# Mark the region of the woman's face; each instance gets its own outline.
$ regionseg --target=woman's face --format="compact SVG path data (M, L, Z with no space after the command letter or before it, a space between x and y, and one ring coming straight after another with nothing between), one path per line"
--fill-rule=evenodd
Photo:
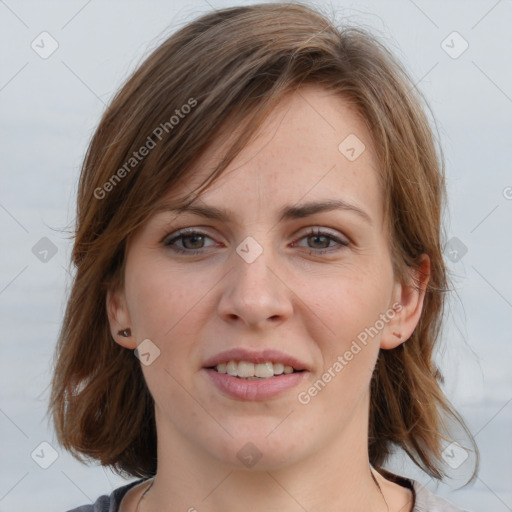
M223 214L223 218L192 211L178 213L171 210L157 213L135 234L128 246L124 289L108 295L109 315L115 340L129 349L138 346L142 369L155 403L159 445L182 449L231 466L273 468L312 457L323 452L366 447L370 379L380 347L390 349L411 335L420 314L422 298L394 281L388 236L383 220L383 197L377 176L378 164L366 126L344 99L316 86L309 86L287 97L262 127L261 136L245 148L224 173L193 205ZM222 154L222 146L204 155L187 182L166 199L181 197L204 180ZM286 357L294 359L292 366L303 371L250 381L211 369L213 357L233 349L247 350L249 354L219 356L231 373L268 375L284 371L279 362L286 365ZM131 327L132 338L119 338L116 330ZM252 354L261 365L235 364L244 360L250 362ZM186 229L195 233L180 237L180 230ZM327 202L339 206L323 207ZM392 332L401 332L402 340Z

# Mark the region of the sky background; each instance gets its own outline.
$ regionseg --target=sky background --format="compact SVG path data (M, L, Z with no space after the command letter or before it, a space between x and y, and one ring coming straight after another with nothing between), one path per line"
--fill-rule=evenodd
M0 295L1 335L0 439L1 445L0 512L65 511L91 501L128 481L99 466L83 466L60 447L45 416L52 357L70 283L69 258L78 172L87 144L108 101L145 55L168 35L200 14L219 8L255 2L189 1L131 1L69 0L63 1L0 0L0 222L1 236ZM471 471L471 457L452 472L453 479L438 486L398 456L390 467L421 482L468 511L512 511L512 228L512 0L447 1L397 0L384 2L357 1L310 2L336 12L338 21L372 28L401 59L428 100L437 123L446 160L449 207L446 216L446 256L453 287L446 314L442 340L437 359L446 379L444 390L466 420L481 450L481 470L474 484L457 490Z

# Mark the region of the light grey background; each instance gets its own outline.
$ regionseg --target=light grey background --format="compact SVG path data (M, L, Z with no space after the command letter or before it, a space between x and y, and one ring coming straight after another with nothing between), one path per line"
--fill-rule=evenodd
M0 482L0 511L64 511L92 501L126 482L101 466L85 467L59 448L51 428L44 419L47 404L51 362L69 284L68 265L71 243L64 228L72 226L78 169L87 144L103 110L123 80L161 39L199 14L236 3L218 1L103 1L99 0L35 1L0 0L0 75L1 163L0 214L1 242L0 295L2 359L1 363L0 414L2 464ZM403 61L431 104L439 128L446 159L449 194L449 214L446 218L447 240L453 251L453 237L460 239L459 252L446 254L455 289L447 313L442 348L437 358L446 376L445 391L467 420L481 450L482 466L476 484L456 491L460 478L436 487L432 481L407 465L400 470L470 511L512 511L512 331L512 228L512 4L511 0L449 1L404 0L351 2L335 0L316 4L338 11L338 19L375 28ZM30 47L33 41L48 50L51 42L42 32L46 31L59 43L56 51L45 60ZM55 245L56 255L46 254L37 244L45 236ZM45 470L37 464L51 463L52 449L41 443L48 442L56 451L57 459ZM469 471L469 462L460 466L459 478ZM460 56L466 41L469 46Z

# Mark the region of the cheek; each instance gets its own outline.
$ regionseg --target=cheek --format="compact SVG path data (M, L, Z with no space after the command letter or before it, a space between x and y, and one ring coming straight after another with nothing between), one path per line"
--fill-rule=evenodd
M158 345L162 351L168 352L174 362L181 351L181 357L188 357L194 349L194 344L198 337L200 328L210 321L215 312L215 304L211 301L216 301L215 288L222 274L215 272L197 272L170 262L164 256L153 256L146 261L135 261L126 267L126 290L128 305L134 333L139 341L148 338Z
M128 261L126 267L126 294L130 316L135 332L140 336L156 340L161 339L163 335L174 327L186 314L194 302L194 295L193 290L196 286L185 286L183 274L174 270L169 270L169 264L161 257L149 259L140 257Z
M343 411L351 410L365 393L372 375L380 347L380 341L384 325L381 315L386 315L393 282L390 263L376 261L371 264L341 272L336 279L325 280L322 286L317 286L314 294L317 299L314 306L310 302L312 310L321 321L310 325L317 326L309 333L320 349L322 366L319 370L323 397L320 402L337 404L342 408L332 413L336 415L343 415Z
M356 276L340 281L339 286L329 285L329 292L324 293L322 300L323 308L317 307L315 312L322 321L316 323L317 329L311 332L312 338L320 348L322 365L319 369L315 386L321 390L321 398L315 399L318 407L329 407L329 413L341 421L355 408L367 391L379 351L383 325L380 316L386 312L389 291L387 279L375 280L379 274L361 273ZM316 389L309 389L314 394Z
M200 323L197 318L205 306L201 299L204 294L204 289L181 269L171 268L168 261L163 257L153 255L152 260L140 258L127 262L125 287L128 305L134 333L139 343L147 338L152 341L158 349L152 348L151 352L154 359L149 365L141 365L146 383L157 405L165 409L187 400L187 396L180 384L190 371L189 362L193 368L194 362L189 356L195 337L194 333Z
M316 282L312 289L311 282L307 288L305 283L303 289L315 290L307 300L321 317L323 321L325 331L336 344L340 340L345 343L358 335L361 331L372 326L381 315L386 312L392 292L393 282L390 264L383 262L374 262L373 264L352 266L343 269L337 274Z

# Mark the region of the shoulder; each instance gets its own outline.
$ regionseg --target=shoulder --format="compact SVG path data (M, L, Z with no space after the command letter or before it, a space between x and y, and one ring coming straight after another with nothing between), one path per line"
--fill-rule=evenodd
M446 500L434 494L418 482L414 480L410 480L411 483L414 490L415 500L412 512L467 512L459 508L458 508Z
M145 481L147 479L140 479L125 485L117 488L109 495L103 495L97 498L97 499L93 504L83 505L68 511L69 512L117 512L122 499L131 488Z
M440 497L435 495L429 490L417 481L390 472L380 467L379 471L385 478L412 491L414 503L413 508L411 512L467 512L455 506L446 500Z

